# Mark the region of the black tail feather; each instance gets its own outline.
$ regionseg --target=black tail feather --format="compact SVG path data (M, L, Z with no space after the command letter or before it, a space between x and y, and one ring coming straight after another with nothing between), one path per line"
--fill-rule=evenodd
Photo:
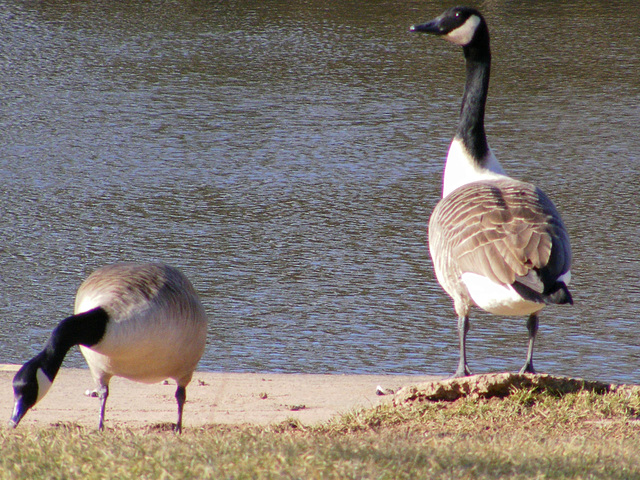
M556 282L549 291L543 294L543 301L547 304L569 304L573 305L573 300L567 286L564 282Z
M555 282L550 288L541 293L517 281L511 284L515 291L522 297L527 300L538 303L551 304L573 304L573 299L565 283L560 281Z

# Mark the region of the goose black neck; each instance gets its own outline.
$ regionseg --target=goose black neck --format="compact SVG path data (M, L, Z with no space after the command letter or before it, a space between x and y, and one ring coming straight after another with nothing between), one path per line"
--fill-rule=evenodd
M99 307L86 312L71 316L61 321L54 329L42 352L36 357L39 361L41 368L52 382L59 370L66 355L71 347L77 345L92 346L98 343L104 335L109 317L103 308Z
M460 138L467 149L475 160L481 164L489 150L484 125L485 108L489 85L491 59L488 29L483 22L483 29L477 32L472 43L464 47L464 53L466 61L466 80L457 132L456 137Z

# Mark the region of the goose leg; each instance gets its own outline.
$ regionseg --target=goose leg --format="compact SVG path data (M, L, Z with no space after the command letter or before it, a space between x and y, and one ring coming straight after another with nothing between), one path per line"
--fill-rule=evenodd
M459 349L460 347L459 360L459 364L453 378L456 378L473 375L472 374L467 364L466 355L466 336L470 327L469 319L468 315L460 315L458 319Z
M183 386L178 386L177 391L176 389L175 397L177 401L178 407L178 416L176 425L174 431L177 433L182 433L182 417L184 404L186 400L186 388Z
M97 391L98 396L100 400L100 406L99 423L98 428L100 431L104 430L104 421L106 402L109 394L109 390L108 385L100 385Z
M530 373L534 374L536 373L533 366L533 351L535 338L538 328L538 317L537 313L532 313L529 317L527 321L527 327L529 335L529 343L527 356L526 361L519 373Z

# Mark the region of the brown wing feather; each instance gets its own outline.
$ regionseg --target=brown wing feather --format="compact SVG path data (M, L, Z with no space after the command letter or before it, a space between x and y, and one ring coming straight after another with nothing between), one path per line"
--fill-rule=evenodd
M511 284L519 277L524 277L533 269L549 269L548 273L556 277L568 271L571 257L566 230L554 205L542 191L530 184L509 179L503 179L469 184L459 188L440 201L433 213L429 225L429 238L430 248L439 279L447 274L459 277L464 272L476 273L485 276L498 283Z

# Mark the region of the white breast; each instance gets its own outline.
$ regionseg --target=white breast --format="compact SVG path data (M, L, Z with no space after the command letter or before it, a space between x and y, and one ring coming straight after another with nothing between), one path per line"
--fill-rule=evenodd
M459 138L455 138L452 142L450 146L447 158L443 180L443 191L442 196L445 197L457 188L472 182L502 178L506 176L502 167L490 149L484 167L479 167Z

